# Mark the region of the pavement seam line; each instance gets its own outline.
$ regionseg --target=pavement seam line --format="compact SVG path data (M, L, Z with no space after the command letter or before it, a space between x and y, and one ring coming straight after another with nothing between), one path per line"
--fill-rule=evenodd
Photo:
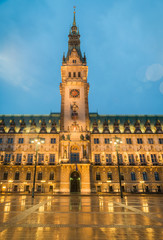
M126 207L125 208L130 210L141 215L149 218L158 222L161 222L163 225L163 219L153 216L150 214L144 212L140 210L130 206L128 206L122 203L116 202L114 203L122 207Z

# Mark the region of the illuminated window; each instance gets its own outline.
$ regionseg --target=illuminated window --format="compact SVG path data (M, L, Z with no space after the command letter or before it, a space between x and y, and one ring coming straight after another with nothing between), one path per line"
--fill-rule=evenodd
M8 178L8 172L4 172L3 176L3 180L7 180Z
M128 144L132 144L131 138L126 138L126 143Z
M101 180L101 177L100 172L96 172L96 179L97 181Z
M109 144L110 142L109 138L105 138L105 144Z
M50 175L49 180L54 180L54 172L50 172Z
M38 175L38 180L42 180L42 172L39 172Z
M27 180L31 180L31 172L27 172L26 179Z
M51 144L56 144L56 138L51 138Z
M160 180L159 175L159 173L158 172L154 172L155 180L158 181Z
M19 138L18 142L19 144L23 144L24 142L24 138Z
M94 138L94 144L99 144L99 138Z
M19 180L19 172L17 172L19 171L15 172L15 180Z
M108 180L112 180L112 172L108 172L107 175Z
M8 144L12 144L13 142L13 138L8 138Z
M138 144L142 144L143 142L142 138L137 138L137 142Z
M148 138L148 144L153 144L154 142L153 143L153 138Z
M136 177L135 172L131 172L131 180L134 181L136 180Z
M148 177L147 179L147 172L143 172L143 180L146 181L147 181Z

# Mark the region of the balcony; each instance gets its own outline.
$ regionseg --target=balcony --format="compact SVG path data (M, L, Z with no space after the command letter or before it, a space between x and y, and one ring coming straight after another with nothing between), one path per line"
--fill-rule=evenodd
M49 162L49 165L55 165L55 162Z
M153 162L153 166L156 166L160 164L157 162Z
M27 162L26 165L33 165L33 163L31 162Z
M141 162L141 166L146 166L148 164L145 162Z
M21 162L16 162L15 165L21 165Z
M130 162L129 165L134 166L135 166L135 163L134 162Z
M109 166L113 165L113 163L111 162L106 162L106 165Z
M95 162L94 165L100 166L102 164L99 162Z

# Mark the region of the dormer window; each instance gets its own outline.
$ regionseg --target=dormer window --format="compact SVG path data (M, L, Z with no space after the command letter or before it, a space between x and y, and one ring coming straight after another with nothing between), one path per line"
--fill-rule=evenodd
M73 77L76 77L76 72L73 72Z
M71 77L71 72L69 72L69 77Z
M73 60L73 63L76 63L76 60Z

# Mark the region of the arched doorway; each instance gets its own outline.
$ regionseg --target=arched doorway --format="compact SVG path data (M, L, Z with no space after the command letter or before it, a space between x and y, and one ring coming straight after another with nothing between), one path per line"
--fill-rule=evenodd
M80 192L80 176L78 172L76 171L75 171L71 173L70 178L70 192Z

